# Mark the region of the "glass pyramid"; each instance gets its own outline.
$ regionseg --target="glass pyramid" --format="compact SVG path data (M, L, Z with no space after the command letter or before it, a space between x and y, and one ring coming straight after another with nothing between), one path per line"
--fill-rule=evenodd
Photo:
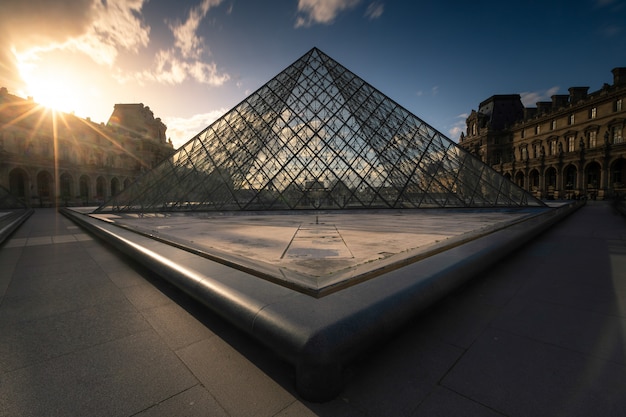
M442 208L543 206L543 203L474 157L437 131L316 48L312 48L303 56L181 147L170 157L102 206L95 212L120 212L270 210L316 209Z

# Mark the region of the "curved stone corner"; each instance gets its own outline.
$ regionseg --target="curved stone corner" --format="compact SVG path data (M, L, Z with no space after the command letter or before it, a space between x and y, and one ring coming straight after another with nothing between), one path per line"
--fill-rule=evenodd
M550 210L507 228L390 272L320 298L315 298L257 278L242 271L232 270L207 259L201 260L192 270L169 258L166 254L181 250L155 241L73 211L64 209L63 213L94 234L135 259L277 353L296 368L296 390L304 399L319 402L328 401L339 395L344 386L343 369L359 355L386 340L411 318L442 298L447 294L497 262L580 207L580 204L571 204Z

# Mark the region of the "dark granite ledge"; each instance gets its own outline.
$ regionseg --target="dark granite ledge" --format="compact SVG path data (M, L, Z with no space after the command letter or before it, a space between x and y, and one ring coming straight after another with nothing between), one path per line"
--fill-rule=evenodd
M451 291L497 262L579 208L582 203L574 203L547 210L540 215L377 277L318 299L280 286L243 272L98 220L72 209L62 209L62 213L92 233L143 264L160 276L198 300L275 351L295 366L298 393L305 399L316 401L330 400L340 393L343 387L342 371L345 365L363 352L386 339L409 319L437 301Z
M32 208L27 209L21 209L11 210L1 216L0 217L0 245L23 223L34 213Z

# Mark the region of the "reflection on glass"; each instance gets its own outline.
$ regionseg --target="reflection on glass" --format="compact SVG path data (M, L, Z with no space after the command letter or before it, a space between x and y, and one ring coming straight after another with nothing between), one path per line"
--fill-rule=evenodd
M314 48L184 145L172 156L101 207L96 211L225 210L322 209L517 206L542 204L406 110L320 51Z

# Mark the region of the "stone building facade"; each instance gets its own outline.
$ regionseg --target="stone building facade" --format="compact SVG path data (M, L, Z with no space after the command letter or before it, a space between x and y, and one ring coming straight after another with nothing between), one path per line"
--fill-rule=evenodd
M613 72L613 84L605 84L600 90L589 93L589 87L570 87L568 95L553 95L551 101L537 102L536 107L524 108L519 95L495 95L480 103L478 111L473 110L466 120L466 132L461 134L459 144L520 186L542 199L611 198L626 194L626 101L626 68L614 68Z
M21 98L9 93L6 88L0 88L0 183L14 195L33 207L68 205L99 205L129 185L143 172L151 168L174 152L171 141L166 140L166 127L144 104L116 104L107 124L98 124L71 114L56 112L41 106L30 99Z

